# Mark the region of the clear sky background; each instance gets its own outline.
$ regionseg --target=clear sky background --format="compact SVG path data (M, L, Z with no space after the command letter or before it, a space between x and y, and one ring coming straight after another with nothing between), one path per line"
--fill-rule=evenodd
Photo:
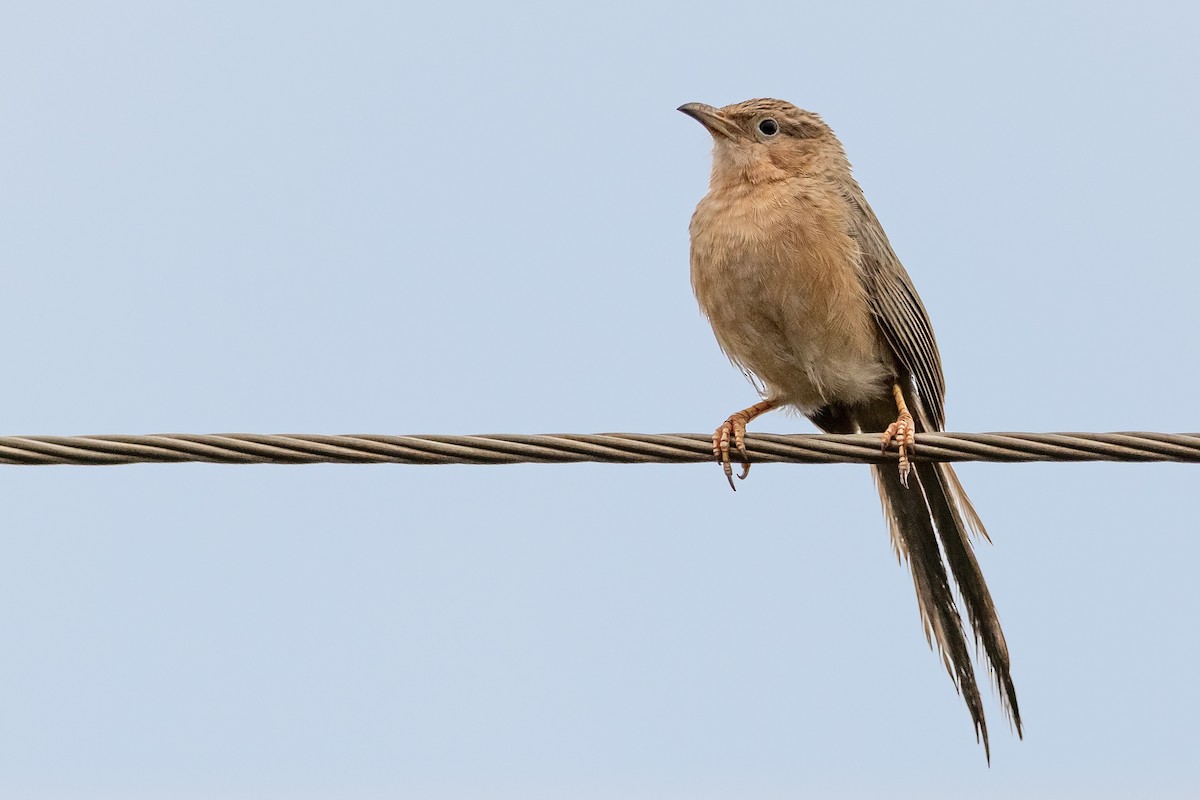
M789 2L745 4L8 3L0 25L0 331L4 368L1 426L5 434L208 432L417 433L707 431L757 397L719 351L688 287L687 221L708 180L710 138L675 107L775 95L822 113L844 141L861 183L930 309L946 366L951 430L1200 430L1197 354L1200 18L1183 4L1005 4L984 8ZM959 472L994 537L980 555L1005 625L1028 734L1011 737L992 693L993 765L987 769L962 703L922 635L908 571L895 563L866 467L759 466L735 496L714 465L453 467L145 465L115 468L0 468L0 796L29 798L272 797L574 798L1196 796L1199 697L1198 466L965 464ZM807 421L772 413L755 431L809 432Z

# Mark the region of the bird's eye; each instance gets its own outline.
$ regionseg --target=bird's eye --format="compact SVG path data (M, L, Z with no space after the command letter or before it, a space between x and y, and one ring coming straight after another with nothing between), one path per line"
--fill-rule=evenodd
M780 128L774 119L767 118L760 121L757 126L759 131L766 136L773 136L777 134Z

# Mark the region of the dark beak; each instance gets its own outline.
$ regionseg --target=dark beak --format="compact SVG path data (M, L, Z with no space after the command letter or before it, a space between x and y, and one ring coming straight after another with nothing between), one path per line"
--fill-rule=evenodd
M679 106L678 110L698 121L716 138L734 139L742 132L728 119L722 115L720 110L708 105L700 103L689 103Z

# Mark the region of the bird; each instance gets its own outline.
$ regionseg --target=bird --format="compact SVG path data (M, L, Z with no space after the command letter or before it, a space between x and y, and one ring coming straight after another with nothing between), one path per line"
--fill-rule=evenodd
M912 461L916 433L945 430L945 378L927 310L855 178L841 142L821 116L781 100L762 97L718 108L701 103L687 103L677 109L702 124L713 137L713 154L709 190L696 207L690 223L690 272L693 292L723 351L757 388L762 401L729 416L713 435L713 454L734 490L731 456L737 453L743 480L751 469L745 444L746 424L772 409L791 406L827 433L880 433L883 452L896 442L899 464L871 466L896 556L909 564L926 639L943 662L970 713L975 735L990 765L988 730L963 619L954 595L956 586L978 649L996 685L1003 710L1020 739L1023 733L1008 649L994 603L973 550L971 538L991 540L950 464Z

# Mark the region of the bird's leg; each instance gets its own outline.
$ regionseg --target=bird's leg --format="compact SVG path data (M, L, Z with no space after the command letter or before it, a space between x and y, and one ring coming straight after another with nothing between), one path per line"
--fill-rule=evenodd
M914 420L906 405L900 385L894 382L892 389L899 413L897 421L890 424L884 433L882 439L882 452L886 452L894 437L898 441L899 459L899 471L902 485L906 487L911 466L908 456L915 446L915 425Z
M730 487L736 491L731 464L731 445L742 458L742 470L738 479L746 479L750 469L749 459L745 446L746 425L755 418L777 407L780 402L773 400L765 400L732 415L715 431L712 439L714 457L722 466Z

